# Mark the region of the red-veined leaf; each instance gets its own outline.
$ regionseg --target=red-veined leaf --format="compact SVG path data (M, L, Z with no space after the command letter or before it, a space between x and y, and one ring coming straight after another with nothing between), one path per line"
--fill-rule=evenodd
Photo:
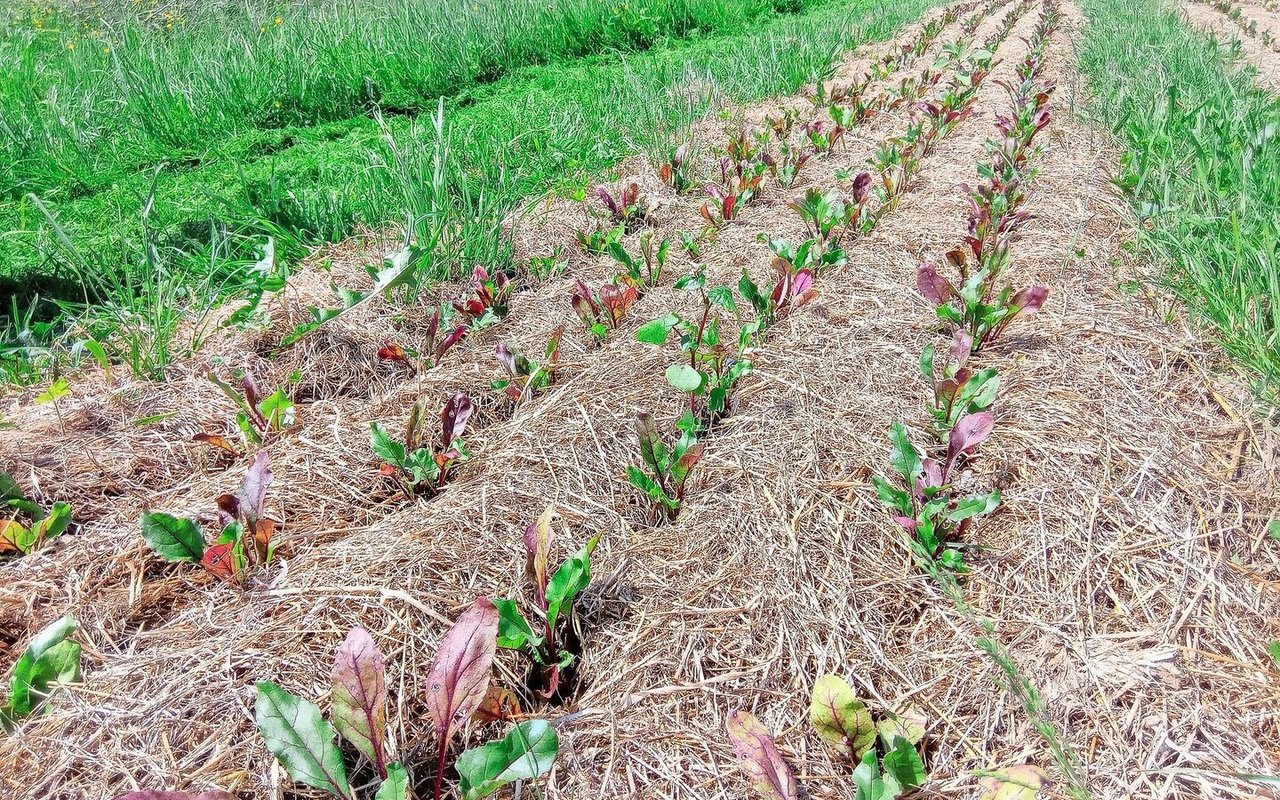
M950 300L952 293L952 288L950 283L938 273L936 266L922 261L917 269L917 287L923 297L936 307L944 305Z
M437 745L442 751L447 749L455 724L466 719L483 700L488 689L496 648L499 615L495 606L486 598L480 597L460 617L441 642L440 648L429 669L427 705L437 733Z
M727 722L727 731L735 755L740 767L752 782L758 793L767 800L795 800L798 796L798 785L788 764L784 761L773 740L764 727L756 718L747 712L738 710L731 713Z
M337 651L331 675L332 685L332 720L337 731L374 765L381 778L385 780L387 759L385 747L387 688L385 678L385 658L367 631L362 628L353 628Z
M267 451L263 449L256 454L254 463L247 471L241 486L236 495L240 512L251 524L255 524L262 514L262 507L267 490L273 480L273 475L270 470Z
M204 443L233 455L239 455L238 451L227 438L221 435L215 434L197 433L192 438L193 441Z
M443 437L443 447L448 448L454 439L462 436L467 422L474 411L474 406L469 396L463 393L455 393L446 402L441 414Z
M209 546L204 552L201 563L207 571L218 577L229 579L234 578L236 573L234 555L234 543L228 542Z

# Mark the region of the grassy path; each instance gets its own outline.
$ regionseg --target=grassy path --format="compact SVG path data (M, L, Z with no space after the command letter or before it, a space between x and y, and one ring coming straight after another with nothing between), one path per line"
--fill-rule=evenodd
M1121 180L1141 220L1139 246L1165 268L1168 283L1186 304L1214 326L1224 347L1250 372L1247 379L1272 404L1280 399L1280 215L1280 107L1274 97L1256 88L1248 74L1234 67L1226 47L1186 27L1173 7L1155 0L1133 0L1125 3L1085 0L1083 7L1090 20L1082 39L1081 68L1090 77L1097 115L1109 125L1126 150Z

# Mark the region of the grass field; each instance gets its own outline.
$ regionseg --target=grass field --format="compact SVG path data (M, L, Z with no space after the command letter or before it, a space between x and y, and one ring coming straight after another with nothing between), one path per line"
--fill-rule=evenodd
M1273 92L1280 6L1231 0L1032 0L737 2L722 0L320 0L266 6L89 0L11 8L0 54L22 68L0 78L7 192L1 199L0 509L0 797L18 800L506 800L839 800L1262 797L1279 779L1280 452L1276 445L1280 103Z

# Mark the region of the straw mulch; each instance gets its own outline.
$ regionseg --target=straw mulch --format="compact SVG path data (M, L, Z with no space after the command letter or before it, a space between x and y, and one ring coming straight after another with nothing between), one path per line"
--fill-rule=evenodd
M1209 35L1230 42L1238 42L1241 56L1246 63L1257 71L1253 79L1259 87L1272 92L1280 91L1280 51L1274 46L1269 46L1256 36L1250 34L1228 16L1209 5L1196 2L1184 2L1179 4L1179 9L1189 24ZM1261 7L1242 6L1246 19L1256 19L1260 31L1270 31L1273 37L1280 37L1280 16Z
M851 262L820 279L821 297L772 331L733 415L712 434L686 510L675 524L651 528L623 472L636 459L631 420L642 409L672 423L682 402L662 377L673 355L635 342L635 327L690 300L667 287L648 292L625 325L598 349L577 326L567 303L572 276L597 286L613 272L609 261L566 249L570 272L518 294L507 322L467 341L438 368L415 376L375 360L383 336L420 336L425 311L394 321L385 306L337 323L275 361L263 355L329 281L303 272L265 334L223 333L163 385L80 376L61 414L16 395L6 412L21 430L0 433L4 467L74 505L85 524L55 547L0 568L0 656L9 663L39 626L67 611L81 619L86 681L0 746L0 797L101 799L136 787L233 789L246 798L305 797L273 762L252 727L253 681L268 678L324 705L332 653L350 626L366 626L389 657L393 735L420 783L430 779L430 723L423 704L425 670L447 625L474 596L512 596L522 587L522 528L554 502L561 554L599 533L594 582L582 605L586 638L579 695L567 708L542 711L560 724L561 756L545 787L547 798L740 798L750 796L723 734L727 712L746 707L765 722L813 798L852 797L849 769L819 743L805 717L812 680L828 671L847 677L876 710L915 705L930 718L925 750L932 795L976 797L975 771L1037 763L1058 779L1048 796L1062 796L1066 783L1000 667L977 647L983 634L1000 642L1043 696L1046 712L1098 797L1254 797L1258 791L1225 773L1278 771L1278 697L1264 647L1279 636L1280 555L1264 528L1279 513L1276 430L1254 412L1244 391L1213 377L1223 358L1159 292L1125 288L1147 276L1125 253L1127 217L1106 183L1116 158L1107 139L1071 120L1070 104L1085 97L1073 71L1071 42L1083 21L1073 7L1050 53L1060 88L1029 207L1036 216L1014 248L1013 280L1051 286L1047 307L983 360L1001 371L996 432L962 480L1005 493L1001 511L977 527L965 600L995 627L988 635L917 569L867 479L888 470L887 427L901 419L924 441L924 387L915 366L924 343L942 341L913 286L917 258L938 258L962 236L964 207L954 185L971 180L1005 91L988 80L976 115L939 146L899 209L868 239L847 244ZM243 594L150 556L137 533L140 508L207 514L216 494L235 488L244 470L186 442L191 432L229 426L229 405L201 374L249 365L273 386L298 368L310 388L297 428L269 445L276 482L268 502L289 541L284 559ZM483 395L499 371L491 351L500 337L532 354L558 324L567 324L560 386L519 407L486 399L460 480L435 501L406 504L380 481L366 440L369 419L399 426L416 397L436 407L451 390ZM862 169L878 141L905 128L905 116L889 113L849 136L846 149L811 164L790 192L773 188L705 251L711 280L734 283L744 266L762 280L769 262L758 232L798 239L803 227L783 203L806 185L833 186L837 169ZM546 255L581 223L582 209L554 199L531 208L514 231L521 254ZM698 198L675 198L638 162L632 177L664 202L654 221L662 232L695 228ZM1009 77L1035 21L1027 14L1004 45L994 78ZM497 679L518 687L523 665L505 653ZM851 56L842 71L853 78L884 45ZM697 130L704 149L724 137L720 124ZM140 429L130 420L173 410L174 416ZM384 244L341 251L355 265ZM743 112L757 121L772 105Z

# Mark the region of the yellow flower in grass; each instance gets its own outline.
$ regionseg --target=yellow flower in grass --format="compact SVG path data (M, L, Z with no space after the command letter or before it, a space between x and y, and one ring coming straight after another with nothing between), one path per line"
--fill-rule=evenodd
M67 50L72 51L76 50L75 49L75 43L70 41L67 45Z
M276 26L280 26L283 22L283 21L282 17L278 16L274 18L274 23Z

